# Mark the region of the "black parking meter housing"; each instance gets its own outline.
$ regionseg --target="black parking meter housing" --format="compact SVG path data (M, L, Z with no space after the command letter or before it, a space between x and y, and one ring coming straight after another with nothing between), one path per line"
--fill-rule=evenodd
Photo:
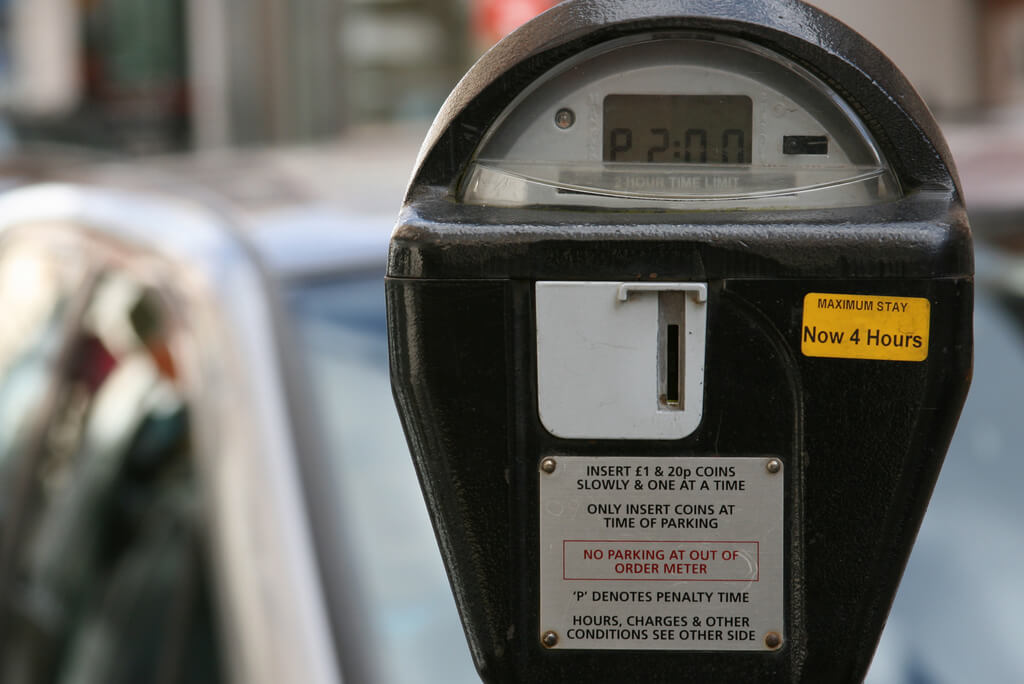
M866 673L969 387L972 363L973 261L971 235L952 158L929 111L895 66L863 38L828 15L794 0L605 2L580 0L561 4L510 35L476 64L450 95L424 143L391 244L387 278L389 342L394 393L476 665L486 682L856 682ZM558 187L566 203L466 201L466 187L483 147L509 111L564 65L609 45L635 45L666 38L752 46L827 87L877 144L897 191L877 201L803 207L746 199L637 201L633 207L601 206L589 190ZM763 465L783 479L758 514L777 536L777 631L758 631L747 646L677 641L703 607L685 603L704 593L677 594L670 621L672 642L628 648L614 638L602 647L598 629L623 629L653 601L625 583L561 566L561 577L545 578L546 470L572 463L629 468L628 488L650 464ZM551 427L539 366L548 367L538 349L538 283L702 284L706 316L698 414L684 437L618 437ZM619 593L606 622L584 619L594 640L580 647L545 623L543 585L576 577ZM856 327L865 308L916 307L925 323L896 318L896 329ZM636 492L592 495L583 490L580 501L652 502ZM822 139L794 132L783 145L808 155ZM573 113L576 125L594 126L608 144L608 130ZM667 581L664 588L697 589L698 583ZM614 534L589 552L615 548Z

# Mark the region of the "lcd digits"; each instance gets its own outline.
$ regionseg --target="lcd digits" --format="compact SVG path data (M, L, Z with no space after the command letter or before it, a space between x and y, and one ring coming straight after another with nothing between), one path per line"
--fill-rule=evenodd
M749 97L740 95L608 95L604 102L604 162L654 163L746 164L751 162L752 132L752 102Z

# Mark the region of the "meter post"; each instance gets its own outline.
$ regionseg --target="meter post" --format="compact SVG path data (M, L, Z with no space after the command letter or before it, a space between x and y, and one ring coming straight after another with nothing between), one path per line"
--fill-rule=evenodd
M865 675L968 390L972 359L973 256L971 235L954 166L936 123L909 83L884 55L841 22L797 0L604 2L579 0L561 4L516 31L481 59L454 90L427 135L391 243L386 287L393 390L476 665L485 682L859 682Z

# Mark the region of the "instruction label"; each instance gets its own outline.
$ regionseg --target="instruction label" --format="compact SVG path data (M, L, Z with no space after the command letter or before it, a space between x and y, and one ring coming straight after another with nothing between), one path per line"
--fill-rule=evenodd
M783 466L780 459L769 457L620 458L598 457L554 457L554 471L540 471L540 634L556 633L556 649L617 649L759 651L775 648L784 633L783 548Z
M928 355L930 323L930 300L922 298L816 293L808 293L804 299L801 347L804 356L818 357L899 361L925 361Z

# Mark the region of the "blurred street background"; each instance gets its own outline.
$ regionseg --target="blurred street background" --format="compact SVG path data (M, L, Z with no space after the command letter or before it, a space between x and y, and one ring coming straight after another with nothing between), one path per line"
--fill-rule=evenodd
M0 149L43 144L131 155L173 151L323 140L368 123L429 121L462 72L489 46L530 17L556 3L549 0L43 0L0 0L0 98L4 126ZM942 121L953 123L1017 119L1024 104L1024 1L1010 0L819 0L816 4L857 29L884 50L909 77Z
M324 151L324 141L367 139L365 128L385 126L410 132L408 145L390 145L379 152L404 170L396 184L381 184L380 208L394 206L421 134L461 75L487 48L528 19L556 3L551 0L0 0L0 188L35 180L68 179L70 168L144 156L286 146ZM1008 203L1016 214L1024 181L1024 0L819 0L815 4L854 27L882 49L909 78L943 124L961 172L970 209L979 217L996 208L1002 231Z
M381 626L364 629L390 647L376 653L390 682L475 680L396 417L387 380L381 276L387 237L423 134L452 87L475 60L504 35L555 3L551 0L0 0L0 191L35 181L105 179L118 187L159 167L161 189L173 197L176 188L163 180L178 175L249 210L247 236L280 276L315 379L316 405L327 415L335 451L355 455L340 470L340 501L396 500L394 520L361 519L339 504L335 528L384 526L394 534L355 536L369 551L367 603L379 608ZM1021 499L1024 381L1024 260L1024 0L815 0L814 4L855 28L884 51L917 88L939 119L956 160L978 245L977 359L974 386L869 680L881 684L1024 680L1021 655ZM337 283L326 283L318 259L326 231L337 237L335 252L365 256L374 269L340 273ZM9 310L0 325L0 362L26 337ZM372 486L347 474L355 467L378 472ZM145 214L145 231L175 230ZM300 288L288 258L308 269ZM430 585L419 605L409 598L421 585ZM6 296L32 292L17 281ZM82 255L56 260L61 269Z

